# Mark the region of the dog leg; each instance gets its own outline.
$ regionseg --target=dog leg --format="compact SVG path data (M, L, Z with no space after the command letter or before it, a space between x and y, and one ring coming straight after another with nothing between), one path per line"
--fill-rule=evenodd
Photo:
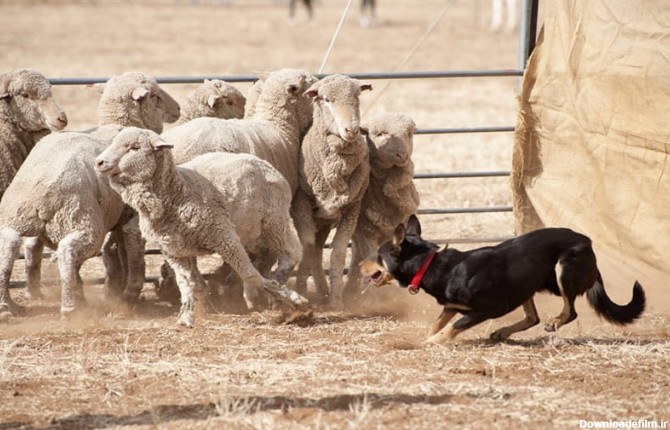
M504 340L514 333L525 330L538 324L540 321L534 302L532 297L522 304L525 315L524 319L514 324L498 329L489 336L493 340Z
M427 339L424 343L429 344L441 344L446 343L452 340L460 333L480 323L485 320L489 319L490 316L478 314L471 314L463 316L453 323L449 322L442 330Z
M455 316L457 312L450 309L444 308L441 313L437 320L432 324L429 330L428 335L430 337L434 335L443 329L448 322Z
M563 295L564 306L560 314L555 317L550 319L545 325L544 330L550 332L556 331L560 327L574 320L577 316L576 312L574 308L574 302L575 298L565 297L567 296Z
M564 302L563 308L560 314L555 317L550 319L545 325L545 331L551 332L555 331L560 327L576 319L577 315L574 306L576 295L572 292L576 291L576 282L575 275L579 273L576 269L575 264L569 265L561 259L555 266L556 277L560 292Z
M443 344L449 342L455 338L462 330L458 330L454 328L454 323L449 322L442 330L426 339L423 344Z

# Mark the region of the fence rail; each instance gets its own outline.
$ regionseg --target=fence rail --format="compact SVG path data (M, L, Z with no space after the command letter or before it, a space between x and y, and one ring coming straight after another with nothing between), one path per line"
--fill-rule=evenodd
M483 77L518 77L523 76L523 70L517 69L482 69L480 70L425 71L407 72L383 72L351 73L347 75L353 78L370 80L381 79L414 79L437 78L460 78ZM237 75L223 76L203 75L201 76L180 76L158 77L155 78L159 84L194 84L201 83L206 79L218 79L233 83L253 82L259 79L257 75ZM92 85L100 83L105 83L110 78L100 77L92 78L52 78L48 81L53 85ZM316 77L320 79L326 76L326 74L315 74Z

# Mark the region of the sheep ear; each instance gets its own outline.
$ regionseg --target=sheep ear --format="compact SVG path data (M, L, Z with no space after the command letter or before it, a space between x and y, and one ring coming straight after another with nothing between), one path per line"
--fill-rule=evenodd
M392 243L393 247L398 248L400 247L405 238L405 227L403 224L399 224L394 230L393 239Z
M308 88L303 94L306 95L311 98L318 96L318 90L321 84L321 81L317 81Z
M209 95L208 98L207 103L210 108L213 108L217 101L221 99L223 97L220 95Z
M255 73L261 81L266 81L270 75L271 72L265 71L261 71Z
M143 87L138 87L133 90L133 91L131 95L134 100L139 100L146 96L149 92L150 91Z
M160 136L156 135L150 141L152 146L155 151L160 150L164 148L168 149L172 149L174 146L160 138Z
M409 217L407 226L405 230L405 234L408 235L421 237L421 226L417 216L413 214Z
M0 99L2 99L6 98L10 96L8 89L10 78L6 75L2 76L0 76Z
M372 85L368 83L365 83L360 85L360 90L363 91L367 91L365 90L371 91L372 89Z
M106 84L104 83L96 83L92 85L93 89L97 91L99 94L103 94L104 91L106 87Z

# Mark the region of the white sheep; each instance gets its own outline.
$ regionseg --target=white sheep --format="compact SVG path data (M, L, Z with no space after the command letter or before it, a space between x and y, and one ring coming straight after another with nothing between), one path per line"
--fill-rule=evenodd
M314 84L305 93L313 99L314 111L313 125L303 140L299 162L299 172L300 188L294 197L293 216L304 251L296 288L303 291L306 287L306 275L311 271L318 293L324 297L328 290L322 263L323 246L331 229L336 228L330 259L330 283L329 304L337 309L342 307L343 274L348 243L353 233L358 219L361 202L369 181L368 145L360 132L360 118L359 97L362 90L371 90L371 86L343 75L331 75Z
M246 99L240 91L230 84L224 81L216 79L211 80L206 79L203 84L197 87L193 92L188 95L187 101L183 107L181 116L179 120L178 124L182 124L199 117L211 117L225 119L240 118L244 117Z
M202 154L212 152L251 153L269 162L285 176L293 192L297 189L297 164L300 142L311 123L311 101L302 94L317 79L304 70L282 69L263 76L262 88L253 98L253 107L250 114L239 120L225 120L213 118L197 118L166 131L162 135L163 139L174 145L173 156L178 165Z
M7 190L0 204L0 317L4 319L21 311L9 296L9 282L13 265L18 253L22 237L37 237L40 241L56 251L62 286L61 315L68 315L85 302L79 269L85 260L93 256L99 251L106 233L116 225L124 209L123 201L109 186L105 178L98 178L91 167L94 159L106 146L85 133L63 132L45 137L31 152Z
M130 72L110 78L102 87L102 95L98 108L98 117L101 125L85 132L103 145L97 148L99 153L124 126L134 125L151 128L159 133L163 129L163 122L175 122L179 116L179 104L159 86L153 77L139 72ZM114 231L110 234L103 250L107 292L123 294L124 299L131 301L138 297L144 283L144 243L131 211L127 207L121 219L117 219ZM38 238L28 238L25 244L26 266L26 293L28 297L39 296L41 258L44 242ZM43 185L24 178L24 182L35 187L33 198L37 201L44 199L43 205L52 213L66 214L78 205L86 205L91 193L105 192L97 190L82 191L79 200L77 194L66 200L60 200L47 196ZM67 173L52 169L46 184L70 181L79 181L97 187L109 185L82 179L94 176L93 163L96 153L91 155L88 162L72 161ZM64 232L78 231L85 232L89 224L77 225L77 221L69 220L63 227ZM62 234L46 232L41 235L47 244L57 245ZM19 225L32 222L32 214L14 214L13 222ZM99 218L91 221L93 228L103 230L107 222ZM63 303L61 308L63 315L72 312L76 303ZM23 172L23 176L30 176L30 171L35 168L29 157ZM62 143L56 138L48 141L54 152L53 157ZM115 208L118 199L112 202L100 202L103 207L111 206ZM78 158L77 154L68 152L61 157ZM18 201L25 199L26 195L11 195ZM17 188L16 193L25 193L25 188ZM72 137L64 136L63 141L70 141ZM119 256L117 245L123 250ZM74 140L83 144L89 141ZM62 185L50 185L56 189ZM108 229L101 232L106 235Z
M67 124L67 117L52 94L51 86L47 78L37 71L32 69L19 69L0 75L0 199L21 165L38 140L45 136L51 131L59 131L65 128Z
M392 238L397 225L406 223L410 215L415 214L420 202L419 195L413 182L414 172L414 165L411 159L413 148L413 137L417 127L414 122L408 115L397 113L386 113L365 121L363 126L370 155L370 181L362 201L360 213L352 241L353 245L346 290L347 296L351 297L360 290L360 277L358 264L373 253L381 243Z
M238 230L249 240L250 235L265 240L263 225L267 220L254 219L254 214L246 212L247 223L237 228L230 219L231 203L227 196L231 187L247 188L247 199L254 199L267 184L254 175L250 175L250 182L239 182L232 176L219 182L218 178L231 170L228 162L216 163L221 154L206 154L179 168L175 164L169 149L173 146L151 131L134 128L128 128L119 133L112 144L96 160L96 170L110 179L112 185L126 203L140 213L140 227L144 235L159 245L165 258L175 272L182 302L178 324L193 327L196 308L204 305L205 282L197 268L196 257L216 253L237 273L244 282L246 299L253 300L254 293L260 287L289 303L300 305L306 301L299 295L274 281L263 278L252 264L241 240ZM270 212L281 231L290 231L286 203L282 214ZM289 200L291 191L284 184L284 190L276 196L268 197ZM259 203L270 205L271 201ZM279 247L287 245L279 242Z
M132 126L149 129L159 133L163 131L163 122L172 123L180 119L181 111L178 102L159 86L155 78L145 73L132 71L111 77L106 83L97 86L103 90L98 107L98 127L87 131L92 136L107 145L111 144L114 137L125 127ZM132 302L138 298L144 283L145 275L144 249L145 242L139 229L139 219L132 209L127 208L118 224L109 234L103 245L102 256L105 268L105 284L107 292L122 296L125 301ZM89 170L93 167L87 166Z

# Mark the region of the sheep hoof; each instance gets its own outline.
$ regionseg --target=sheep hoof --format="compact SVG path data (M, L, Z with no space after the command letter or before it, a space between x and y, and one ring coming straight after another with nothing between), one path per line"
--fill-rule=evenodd
M310 302L306 298L295 291L289 288L284 285L280 285L277 281L268 280L263 283L263 287L273 296L279 300L291 306L302 306Z
M177 321L177 325L189 328L193 328L194 326L194 317L192 313L185 313L181 315Z

